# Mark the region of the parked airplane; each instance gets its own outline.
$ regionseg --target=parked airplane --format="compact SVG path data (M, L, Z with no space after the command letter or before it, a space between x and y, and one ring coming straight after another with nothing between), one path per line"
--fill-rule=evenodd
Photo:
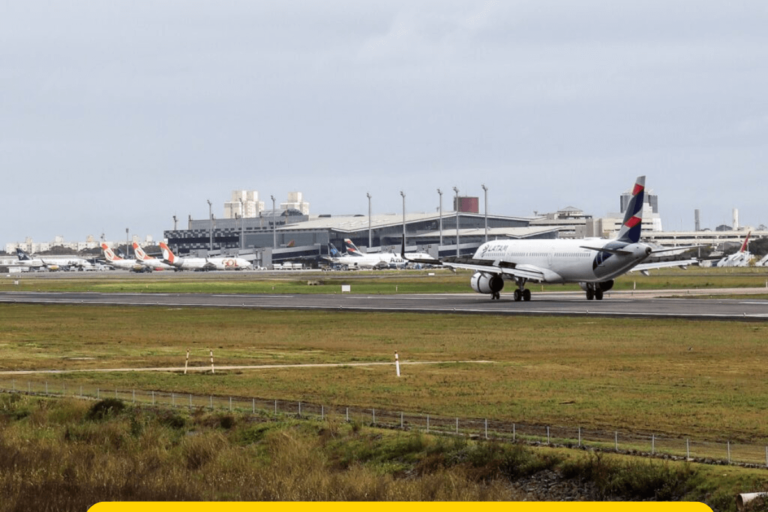
M62 270L68 270L75 269L84 270L92 268L92 264L85 259L77 257L72 257L66 256L62 257L48 256L43 257L39 256L33 257L18 247L17 249L18 264L10 265L11 266L16 266L32 268L45 268L51 271Z
M744 267L748 266L750 261L752 258L752 254L747 250L749 238L752 232L748 232L748 233L739 251L738 251L723 258L717 262L715 266L720 267Z
M117 256L106 243L102 243L101 246L106 260L109 265L115 268L137 272L143 272L147 270L147 268L135 259L125 259L121 256Z
M615 278L632 270L644 271L669 266L670 262L642 264L642 262L654 254L677 251L682 248L656 249L645 243L640 243L643 201L645 189L645 175L637 178L622 226L616 239L590 239L514 240L488 242L481 245L471 259L453 259L439 263L450 268L475 270L470 282L473 290L479 293L490 294L492 299L499 299L505 280L515 280L514 301L531 300L531 291L525 288L527 282L548 283L577 283L585 290L587 300L602 300L604 292L613 288ZM694 260L674 262L675 266L684 266L698 262Z
M163 260L156 258L152 258L147 255L137 242L133 242L133 248L138 262L142 265L153 270L178 270L177 268L164 262Z
M340 253L332 243L329 243L329 249L330 257L328 258L332 263L346 266L352 269L358 269L363 268L367 269L380 268L387 268L389 263L381 258L379 254L373 254L369 255L360 253L351 254L348 252L345 254Z
M164 262L179 270L240 270L252 268L251 262L242 258L228 257L202 258L181 258L173 254L173 253L164 242L160 242L160 246L162 250Z
M379 255L382 260L387 262L390 267L404 267L408 264L408 260L402 258L399 254L392 252L386 253L372 253L369 255ZM428 253L410 252L406 252L405 254L409 259L431 260L436 263L438 261ZM354 256L362 256L363 254L350 239L344 239L347 254Z

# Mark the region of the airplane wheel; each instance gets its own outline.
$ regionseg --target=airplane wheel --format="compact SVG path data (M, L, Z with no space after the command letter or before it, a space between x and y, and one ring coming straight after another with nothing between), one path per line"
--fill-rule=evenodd
M603 298L603 291L601 290L596 290L595 293L595 299L598 300L602 300Z
M523 292L523 300L526 301L530 301L531 299L531 293L529 289L525 289Z
M522 295L519 289L514 291L514 301L521 301L522 297Z
M586 292L586 296L587 300L593 300L594 298L594 292L592 289L588 289Z

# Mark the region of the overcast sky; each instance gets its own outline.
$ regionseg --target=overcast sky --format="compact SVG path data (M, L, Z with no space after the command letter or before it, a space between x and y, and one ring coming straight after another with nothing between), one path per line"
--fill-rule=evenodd
M619 196L642 173L658 195L665 229L693 228L693 209L700 208L704 227L731 222L731 208L739 207L742 224L768 224L766 175L768 170L768 3L764 1L673 0L617 1L343 1L77 1L0 0L0 243L24 240L48 241L58 234L73 242L105 233L108 240L123 239L126 226L135 234L159 236L172 226L172 216L206 218L210 198L219 218L232 189L256 189L269 204L269 194L284 202L289 191L303 191L313 213L367 213L366 191L373 195L373 212L401 212L400 189L407 194L407 211L436 211L439 188L482 197L481 183L488 185L492 213L524 216L572 205L598 216L618 210Z

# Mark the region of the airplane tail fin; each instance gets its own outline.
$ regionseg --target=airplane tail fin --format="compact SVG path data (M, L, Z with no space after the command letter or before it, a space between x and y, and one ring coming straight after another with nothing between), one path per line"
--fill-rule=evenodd
M16 249L17 253L17 256L20 261L27 261L32 259L28 253L27 253L23 250L19 248Z
M362 256L362 254L352 241L349 239L344 239L345 247L347 253L354 256Z
M632 192L632 196L627 207L621 228L618 235L617 240L622 242L631 243L637 243L640 238L642 226L642 215L645 191L645 176L639 176L636 181Z
M339 252L337 248L331 243L329 243L329 252L332 257L335 257L339 256Z
M137 259L143 260L147 260L150 259L139 245L137 242L133 242L133 247L135 255L136 253Z
M747 236L744 242L741 247L740 251L738 252L743 253L747 250L748 244L748 242L751 234L751 230L750 232L748 232Z
M112 250L106 243L101 243L101 247L104 253L105 257L107 261L113 261L121 259L116 256Z
M163 259L171 263L172 265L176 260L177 258L164 242L160 242L159 245L162 251Z

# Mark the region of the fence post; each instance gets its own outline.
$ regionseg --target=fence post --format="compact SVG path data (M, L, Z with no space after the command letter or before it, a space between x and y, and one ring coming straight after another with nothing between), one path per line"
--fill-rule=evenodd
M81 384L80 389L80 396L82 399L83 395L83 388Z
M231 413L232 409L232 398L230 395L229 400L229 410Z
M579 425L578 430L578 445L580 448L582 443L581 434L581 428Z
M321 405L321 421L324 421L324 405Z
M487 441L488 437L488 421L486 417L485 422L485 438Z
M192 402L192 395L190 392L189 397L189 408L191 409L193 405Z
M299 400L298 405L298 416L301 417L301 403Z
M401 410L400 419L400 424L401 430L404 429L404 415L402 411ZM767 462L768 460L768 447L766 447L767 455ZM768 466L768 461L767 464Z
M209 395L209 407L212 411L213 409L212 395Z
M690 443L689 438L686 438L686 447L687 459L690 459Z
M275 399L274 404L274 415L277 416L277 399Z
M655 454L655 434L653 434L652 437L652 442L651 453L652 455Z
M156 392L152 391L152 404L154 407L155 403L155 393Z
M132 390L132 402L135 403L135 390Z
M516 442L516 424L513 423L513 442Z
M256 415L255 414L255 398L253 398L252 401L252 414Z
M28 380L28 394L31 394L31 384Z
M45 393L47 397L48 394L48 383L49 382L45 381Z
M456 421L456 434L459 434L459 420L457 416Z
M615 431L615 451L618 451L618 433L619 432Z
M373 425L375 428L376 422L375 413L375 409L372 409L372 417Z
M347 422L351 421L349 419L349 407L346 407L346 422Z
M429 421L429 416L428 414L426 418L427 424L426 422L427 427L426 432L429 433L430 422Z
M550 428L551 427L547 426L547 444L550 445Z
M730 441L727 441L727 460L730 465L731 462L731 458L730 445Z
M175 395L176 394L172 393L172 407L176 408L175 407Z

